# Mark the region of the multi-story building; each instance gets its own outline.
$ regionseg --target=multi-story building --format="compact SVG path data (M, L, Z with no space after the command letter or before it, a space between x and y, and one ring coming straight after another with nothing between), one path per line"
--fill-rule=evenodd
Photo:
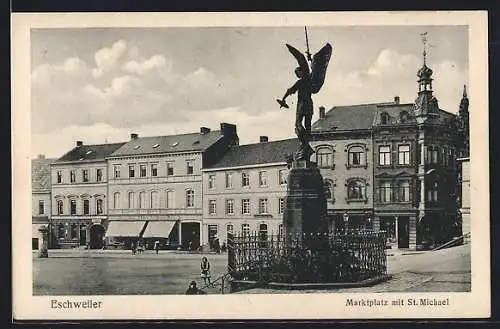
M76 147L71 150L51 164L52 199L51 206L51 223L52 237L51 246L55 248L67 248L81 246L87 246L91 248L102 248L104 229L107 218L107 210L106 203L108 174L105 157L109 155L121 147L124 143L92 145L85 145L80 141L76 141Z
M37 159L32 159L32 165L31 169L32 177L32 249L38 249L41 238L39 229L43 227L49 228L51 216L51 177L50 164L56 159L47 159L44 155L39 155Z
M286 195L288 170L286 160L288 155L296 151L299 144L298 139L289 139L269 142L267 136L261 136L259 143L232 147L218 162L203 168L203 243L212 246L213 238L217 236L221 244L227 243L227 232L239 232L243 233L258 232L262 234L279 234L282 227L284 200Z
M465 242L468 242L470 239L471 228L470 205L471 196L470 193L470 160L469 156L464 158L457 158L458 167L460 170L458 180L459 187L458 194L458 214L457 214L460 219L461 229L462 234L465 236Z
M342 225L338 215L343 213L344 221L351 227L370 227L388 232L388 241L395 247L415 249L419 246L434 245L451 239L456 233L455 180L456 175L455 158L458 137L457 116L439 108L437 100L432 94L432 71L425 63L418 73L418 93L414 104L400 104L399 97L395 97L393 102L339 107L335 107L326 113L320 107L320 119L312 126L316 161L322 170L322 175L333 188L330 194L335 198L329 201L329 213L337 217L336 224ZM350 224L354 210L360 218L354 223Z
M203 126L198 133L150 137L140 137L136 134L131 134L131 140L107 156L107 169L110 174L108 182L108 202L109 220L106 226L106 237L128 247L140 237L147 244L152 244L150 240L161 239L160 243L195 249L202 243L203 190L201 169L214 163L232 146L239 143L235 124L221 123L220 130L213 131Z
M368 104L364 105L342 106L333 107L327 114L323 106L320 110L319 120L314 123L312 129L312 140L311 145L315 151L311 158L319 167L327 188L327 212L330 222L330 228L336 230L371 228L373 215L373 194L372 190L373 180L372 131L373 116L376 111L376 105Z

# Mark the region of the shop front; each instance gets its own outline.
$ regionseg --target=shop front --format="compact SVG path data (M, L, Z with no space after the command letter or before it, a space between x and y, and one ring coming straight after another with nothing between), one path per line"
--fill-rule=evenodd
M51 225L51 231L49 238L51 248L58 248L63 249L70 248L74 248L82 246L88 247L90 240L90 229L92 225L92 220L88 219L53 219Z

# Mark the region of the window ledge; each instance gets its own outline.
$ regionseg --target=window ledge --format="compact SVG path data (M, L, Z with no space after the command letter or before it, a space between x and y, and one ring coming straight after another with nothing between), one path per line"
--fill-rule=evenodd
M348 199L348 197L345 201L347 202L345 203L360 202L368 203L368 198L356 199Z
M330 165L332 166L316 166L320 169L329 169L334 170L335 168L335 164Z
M346 169L357 168L367 169L368 168L368 164L366 163L367 164L356 165L346 164Z
M273 217L272 214L254 214L254 217Z

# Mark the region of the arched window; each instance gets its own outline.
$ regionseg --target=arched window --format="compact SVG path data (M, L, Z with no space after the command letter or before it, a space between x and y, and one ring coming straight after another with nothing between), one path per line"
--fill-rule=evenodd
M97 199L96 202L96 211L97 215L103 214L103 200L101 199Z
M57 213L58 215L62 215L64 213L63 208L64 204L63 206L63 200L57 200Z
M387 112L383 112L380 114L380 118L381 124L388 124L389 122L389 116Z
M263 223L259 225L259 238L261 247L265 247L267 245L268 233L268 228L267 224Z
M402 123L406 123L408 120L408 113L407 111L404 111L400 112L400 122Z
M145 193L144 191L139 193L139 208L143 209L146 208L146 200Z
M113 208L117 209L121 208L120 199L120 194L119 192L115 192L113 195Z
M331 168L333 165L333 153L331 149L327 147L320 147L316 152L316 160L318 167L323 168Z
M348 199L351 200L361 200L366 198L365 191L365 184L363 181L359 180L355 179L357 180L352 180L348 182L347 187L347 191Z
M194 199L195 195L193 189L192 191L191 189L186 191L186 207L191 208L189 207L194 207Z
M324 183L327 200L331 201L334 200L334 193L333 182L332 182L329 180L325 180Z
M365 151L364 147L357 145L359 146L351 146L348 150L348 165L351 166L361 166L366 164L366 160Z
M175 194L174 190L167 190L167 196L166 200L167 202L166 207L169 208L175 208Z
M159 209L160 208L159 203L159 193L156 191L152 191L151 194L151 208L155 209Z
M129 192L128 195L128 208L131 209L135 207L134 200L135 195L134 192Z

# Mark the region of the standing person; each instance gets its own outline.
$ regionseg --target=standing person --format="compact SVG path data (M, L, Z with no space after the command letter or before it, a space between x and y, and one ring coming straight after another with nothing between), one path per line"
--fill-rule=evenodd
M136 253L136 243L134 242L132 242L131 246L132 254L135 255Z
M203 279L206 286L207 282L207 279L209 285L211 284L210 279L211 275L210 274L210 264L207 258L208 257L202 257L201 264L201 276Z
M159 251L159 246L160 244L159 240L156 240L154 244L154 249L156 253L157 255Z

